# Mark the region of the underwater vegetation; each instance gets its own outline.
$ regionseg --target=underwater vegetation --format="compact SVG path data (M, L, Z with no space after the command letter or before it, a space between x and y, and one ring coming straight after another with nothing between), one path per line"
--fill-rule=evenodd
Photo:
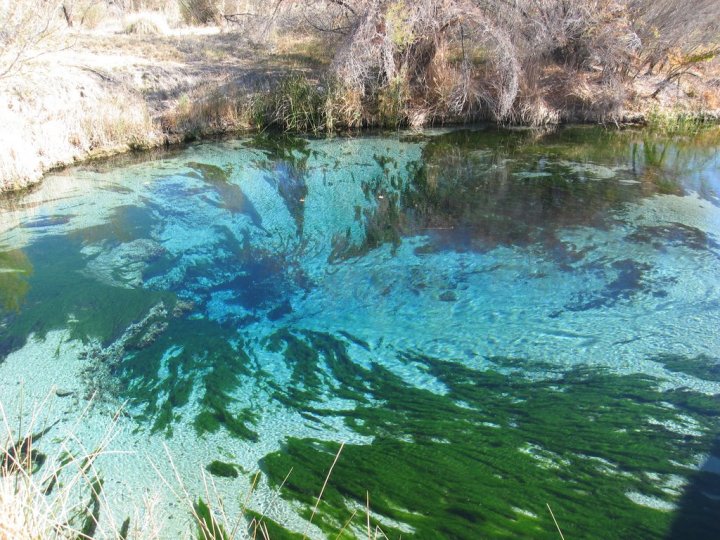
M376 134L359 139L309 139L266 133L247 139L192 146L158 161L73 173L88 181L88 192L49 196L43 204L8 207L13 220L0 236L0 366L10 378L17 363L38 361L25 351L58 329L67 333L45 365L59 369L82 359L85 391L70 400L97 393L98 408L121 404L132 440L159 441L176 450L178 463L206 472L223 493L237 499L237 487L256 469L299 520L246 508L250 531L268 530L273 538L294 538L308 520L328 537L362 538L369 522L392 538L558 538L552 513L567 538L713 538L720 535L718 477L714 471L720 409L719 317L720 182L717 144L642 132L610 132L581 127L550 133L482 128L440 132ZM196 533L230 537L209 501L193 497ZM343 449L315 511L316 499L342 444Z
M328 363L347 394L353 391L372 396L366 403L344 414L346 424L360 433L375 436L371 445L347 445L332 475L319 510L324 529L330 533L349 517L356 505L364 506L367 491L372 494L372 509L385 533L408 535L403 527L396 529L384 519L403 524L420 538L527 537L552 538L557 534L545 505L550 504L568 536L611 537L659 538L668 532L673 514L630 502L626 494L635 492L671 504L678 492L663 485L690 472L695 456L709 452L717 435L716 415L720 412L720 399L684 390L660 391L655 380L642 375L620 376L599 369L577 368L562 372L551 364L523 359L491 358L489 369L477 371L462 364L409 353L403 359L437 378L447 389L445 396L413 387L376 364L356 376L338 368L336 355L347 355L346 345L327 336L306 337L314 347L336 357ZM339 445L311 439L290 439L283 450L263 458L263 470L278 484L291 468L296 471L284 485L285 493L309 505ZM704 503L718 511L717 501L707 494ZM676 431L682 425L693 425L693 434ZM719 531L715 524L704 532L710 538ZM338 413L313 407L313 415ZM702 507L688 510L708 520Z

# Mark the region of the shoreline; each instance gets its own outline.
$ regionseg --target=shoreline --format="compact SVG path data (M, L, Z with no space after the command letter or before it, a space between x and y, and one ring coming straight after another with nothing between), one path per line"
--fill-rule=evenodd
M225 129L209 129L200 133L192 131L168 134L163 134L165 139L155 138L155 142L146 144L141 147L117 146L96 149L67 161L61 161L41 170L37 176L22 179L16 178L14 182L0 182L0 198L9 198L20 196L37 188L47 175L61 172L73 167L108 162L114 159L135 156L141 161L146 161L143 157L153 154L165 155L169 152L180 151L189 144L208 142L255 135L267 132L288 134L298 136L330 137L335 136L361 136L389 129L378 124L364 126L360 128L339 129L331 132L285 131L275 128L262 128L246 126L236 126ZM617 121L609 122L576 119L544 126L530 126L522 124L503 124L487 121L478 121L466 122L460 121L430 124L419 126L400 126L396 130L454 129L485 125L500 129L557 129L580 125L609 127L611 129L653 129L650 112L627 113ZM666 117L671 122L681 119L696 128L720 125L720 109L690 113L679 111L669 111Z

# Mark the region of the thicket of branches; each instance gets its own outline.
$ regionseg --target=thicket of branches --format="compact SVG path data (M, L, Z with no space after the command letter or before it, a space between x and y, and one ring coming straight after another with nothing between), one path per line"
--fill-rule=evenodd
M378 118L391 118L396 123L424 124L432 121L490 119L500 122L534 124L616 117L628 99L629 81L640 76L657 76L655 94L688 72L697 64L720 55L720 0L111 0L0 0L0 79L45 45L63 19L69 26L84 22L98 5L125 14L139 10L174 11L182 24L241 26L245 35L266 37L274 33L312 34L323 39L335 57L330 70L335 95L338 83L347 89L343 110L350 101L360 107L364 123L377 123Z
M57 16L60 3L49 0L0 0L0 79L17 70L28 59L56 46L54 40L60 28L59 21Z
M342 33L346 36L332 66L337 77L379 108L388 107L401 108L407 122L424 123L430 118L491 118L500 122L542 123L557 121L563 115L575 118L616 116L627 97L628 81L642 72L663 71L670 81L693 65L720 54L720 3L716 0L394 0L363 0L350 3L342 0L326 0L335 9L334 19L325 23L325 31ZM305 2L309 9L318 2Z

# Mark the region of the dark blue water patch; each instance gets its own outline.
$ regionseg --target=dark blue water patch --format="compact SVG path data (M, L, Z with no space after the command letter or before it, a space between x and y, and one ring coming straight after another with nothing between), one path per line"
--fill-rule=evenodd
M80 240L84 245L95 244L110 246L150 237L152 229L156 222L156 218L152 209L146 206L124 205L113 209L105 221L97 225L74 230L68 233L69 237Z
M217 227L217 241L213 253L186 265L180 257L173 260L166 258L149 267L147 271L162 275L163 271L170 272L174 263L183 265L182 279L174 283L171 290L184 298L190 298L200 305L206 306L207 314L218 321L232 320L239 324L248 324L260 316L279 318L290 312L288 300L296 294L309 290L313 286L296 260L293 252L276 252L251 244L247 236L240 238L226 227Z
M71 215L63 215L59 216L47 216L34 219L26 222L21 225L24 228L30 229L35 228L44 228L67 224L77 216Z
M688 539L709 540L714 540L720 536L720 530L717 517L720 513L720 479L715 471L707 470L703 467L691 476L689 485L684 489L682 497L678 505L667 540L684 540ZM720 459L720 438L717 438L707 454L714 459Z
M292 305L287 299L280 304L276 307L268 311L267 316L268 320L273 321L277 321L281 319L285 316L291 314L293 310Z
M147 202L158 204L180 199L185 198L191 198L203 194L208 190L208 186L204 184L199 185L195 182L189 182L187 178L202 180L202 175L193 171L193 172L164 177L157 180L152 184L152 198ZM168 214L173 215L172 208L167 208Z
M186 165L197 173L198 177L203 179L214 192L215 197L205 197L205 201L214 206L225 209L234 214L238 213L247 215L255 227L262 229L262 219L250 200L242 190L240 186L229 181L233 171L232 164L222 168L214 165L197 162L191 162Z
M235 293L236 302L251 311L257 310L276 304L283 304L285 298L292 289L292 283L287 275L281 261L272 257L243 262L239 265L243 271L228 281L208 289L209 292L230 289Z
M576 295L575 300L565 305L564 309L571 311L583 311L595 309L612 307L622 301L629 300L639 293L652 291L645 275L653 268L648 264L638 262L631 259L625 259L612 262L609 266L610 274L615 274L615 278L610 281L599 291L581 292Z
M679 223L669 223L669 224L653 226L640 226L631 234L626 237L626 240L631 242L651 245L656 249L662 252L667 252L667 248L672 246L685 247L693 250L706 252L713 251L720 255L720 243L707 233L695 227Z

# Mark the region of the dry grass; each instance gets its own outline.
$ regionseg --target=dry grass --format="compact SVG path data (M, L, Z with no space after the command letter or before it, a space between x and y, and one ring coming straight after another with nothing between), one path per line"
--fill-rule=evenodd
M106 498L102 468L98 463L105 456L116 454L110 447L117 432L121 410L116 413L90 450L75 436L92 407L92 398L76 420L70 424L50 420L53 411L49 404L53 390L43 402L35 404L30 414L23 414L22 408L10 416L0 402L0 425L3 433L0 437L0 540L78 540L94 538L122 538L126 540L158 540L169 537L169 530L156 511L159 500L157 496L146 495L140 508L131 508ZM261 473L256 473L247 492L239 501L239 506L230 508L230 501L223 499L212 476L200 469L202 493L191 493L186 486L187 478L180 473L169 450L165 446L165 457L156 456L164 463L155 463L152 456L148 458L162 485L188 514L189 522L182 538L202 540L271 540L265 515L272 512L285 483L292 474L291 469L274 494L252 518L248 514L249 505L261 480ZM344 446L341 444L323 482L302 536L306 539L311 532L312 523ZM368 496L366 516L368 540L387 538L379 526L370 527L371 516ZM357 516L356 509L339 532L337 538L351 526ZM52 456L42 453L49 445L43 444L49 439L57 450ZM119 522L115 521L116 510L128 517ZM355 533L364 537L365 533L356 525ZM169 464L170 476L164 475L160 470L168 470Z
M124 32L128 34L151 35L165 35L169 33L169 28L166 17L162 13L145 11L131 14L125 17L124 24Z
M10 82L0 94L0 123L7 128L0 132L0 188L21 187L38 178L42 172L59 164L71 163L84 157L102 152L142 148L154 145L159 138L150 116L147 106L141 96L127 89L119 91L92 71L77 69L60 71L57 67L54 71Z
M161 118L159 122L163 133L175 140L193 140L205 136L249 129L251 127L250 118L252 105L249 97L240 91L232 84L220 84L214 82L194 88L190 91L179 96L174 104Z
M60 437L57 454L47 456L36 449L36 443L44 437L49 437L58 422L52 423L43 414L47 401L38 405L29 416L29 421L23 425L20 419L17 426L8 416L0 402L0 423L4 429L0 450L0 538L10 540L51 540L87 538L98 529L97 518L102 508L107 508L107 503L102 494L102 481L95 465L97 459L106 452L114 431L114 420L91 451L74 437L72 429ZM108 524L115 533L119 530L112 522ZM81 423L87 408L76 422ZM20 410L17 418L22 419L23 415Z

